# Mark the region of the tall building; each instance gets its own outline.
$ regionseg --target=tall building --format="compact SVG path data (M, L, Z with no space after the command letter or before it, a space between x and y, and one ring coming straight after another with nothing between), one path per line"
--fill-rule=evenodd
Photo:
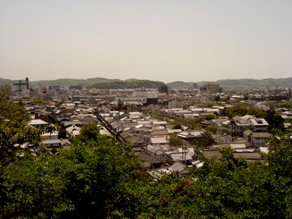
M19 80L13 81L12 86L13 84L13 91L21 92L25 90L29 90L29 80L27 76L25 80Z
M132 96L121 97L117 96L115 97L115 101L122 101L123 103L136 104L141 104L145 105L156 104L158 103L158 92L154 91L155 92L145 91L134 91L132 95Z
M222 88L217 84L214 82L209 82L205 84L204 87L206 87L206 91L207 90L213 93L217 93L222 92Z
M168 86L164 85L160 86L158 89L159 93L168 93Z

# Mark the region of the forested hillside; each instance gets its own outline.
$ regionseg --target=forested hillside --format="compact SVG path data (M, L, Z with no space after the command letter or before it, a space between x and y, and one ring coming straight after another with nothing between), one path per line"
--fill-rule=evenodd
M220 85L222 87L239 87L250 88L255 87L260 88L264 88L268 87L273 88L291 88L292 86L292 78L282 78L276 79L272 78L269 78L265 79L229 79L213 81ZM189 82L175 81L177 82L173 82L166 84L170 87L185 87L189 88L193 87L193 82ZM207 81L200 81L202 82L197 82L198 86L202 86L207 83L209 82Z
M70 86L71 85L79 85L91 88L110 89L138 88L144 87L145 88L157 88L165 84L164 83L165 82L148 80L132 79L125 80L115 79L109 79L98 77L94 78L82 79L74 79L66 78L54 80L29 81L31 85L34 86L40 83L48 85ZM264 88L268 87L275 88L292 88L292 78L282 78L278 79L269 78L265 79L230 79L213 81L224 87L260 87ZM166 84L169 88L178 87L192 88L195 81L193 82L174 81ZM0 85L3 84L10 83L12 80L4 79L0 78ZM204 85L208 81L195 82L200 86Z
M190 84L192 83L189 83L181 81L174 81L176 82L167 83L167 86L171 87L169 88L176 87L182 87L189 88L194 87Z
M96 84L103 83L114 83L122 81L123 80L115 79L109 79L97 77L96 78L80 79L74 79L66 78L54 80L50 80L36 81L31 82L33 86L34 85L40 83L44 83L48 85L54 85L67 86L74 85L89 86Z
M162 82L147 80L142 80L132 79L128 79L130 80L121 81L123 80L114 81L110 82L96 83L90 86L89 87L89 88L108 89L123 89L128 88L132 89L137 88L157 88L165 84Z
M263 79L256 80L258 79L239 79L235 80L235 79L222 80L218 80L217 82L220 86L225 87L264 87L283 88L291 88L292 86L292 77L290 78L285 78L275 79L271 78Z
M35 81L30 84L34 85L38 83L44 83L48 85L58 85L62 86L79 85L90 88L107 89L111 89L142 88L157 88L165 84L163 82L147 80L130 79L126 80L113 79L99 78L90 78L88 79L61 79L49 81Z
M153 180L141 166L137 157L132 153L131 145L117 142L113 139L101 136L95 124L88 124L83 126L79 136L72 140L71 149L61 149L56 154L46 153L35 156L27 148L18 146L28 143L40 148L40 133L34 129L27 126L29 116L23 106L8 102L6 92L0 92L0 210L0 218L176 218L292 218L292 187L291 183L292 167L292 145L291 138L283 133L277 138L270 142L270 151L264 163L257 162L249 163L242 159L235 162L231 148L222 148L220 161L215 159L207 160L197 152L204 162L203 167L196 169L190 169L190 174L180 178L177 174L166 175L160 180Z

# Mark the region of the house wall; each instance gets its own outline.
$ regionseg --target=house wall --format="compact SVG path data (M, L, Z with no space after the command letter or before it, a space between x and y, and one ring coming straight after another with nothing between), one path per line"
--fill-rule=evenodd
M268 126L264 125L253 125L252 127L253 131L257 132L258 131L267 131Z
M266 146L266 141L269 139L265 138L261 138L257 137L256 138L251 136L251 144L254 146L259 147Z

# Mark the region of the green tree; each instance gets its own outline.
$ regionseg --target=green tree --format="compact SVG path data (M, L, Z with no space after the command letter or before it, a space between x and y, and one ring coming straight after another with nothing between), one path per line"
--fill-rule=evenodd
M284 128L284 123L283 125L284 120L280 115L273 111L268 111L266 115L266 118L265 118L269 125L269 128L268 126L269 131L271 131L275 129L283 130Z
M216 134L218 130L218 126L209 126L205 128L207 129L205 130L212 132L210 133Z
M67 138L67 131L63 124L59 126L59 133L58 137L59 139L63 139Z
M16 145L35 143L40 140L40 133L33 128L27 125L30 119L30 116L22 105L12 103L1 95L0 104L0 169L4 166L15 159L15 156L18 150L22 150Z
M215 118L215 115L213 114L209 114L206 116L206 120L210 120L209 121Z
M286 103L281 103L280 102L279 107L284 108L291 109L292 107L292 102L284 102Z
M218 96L215 96L215 100L216 102L220 101L220 95L216 95Z
M173 126L172 129L182 129L182 126L179 124L177 124Z
M235 104L234 106L230 107L228 107L224 108L224 109L221 115L225 116L229 116L227 117L231 118L238 115L241 116L242 116L246 115L248 111L248 107L246 105L242 104Z
M87 141L91 140L96 141L98 140L99 130L99 128L98 128L96 123L90 123L83 125L81 128L80 133L78 137L79 139L83 141Z
M204 148L209 146L213 144L214 142L214 140L210 131L206 130L206 131L202 133L199 137L195 138L192 142L192 144L198 146L200 148Z
M244 100L248 100L249 98L249 94L244 94Z
M59 155L42 155L37 158L31 156L27 156L15 162L11 163L5 168L2 187L3 197L1 205L3 218L15 218L19 217L34 218L40 217L47 218L106 218L114 210L114 206L122 206L128 197L122 195L122 193L137 176L139 165L136 158L132 153L129 145L125 144L117 143L110 139L99 136L97 141L75 141L70 149L66 150L61 150Z
M247 114L256 116L257 117L265 118L266 114L266 112L256 107L249 107L248 110Z
M292 176L292 144L291 137L289 133L279 133L278 137L277 138L273 138L269 143L269 149L270 151L268 155L269 163L269 165L272 169L278 178L283 177L288 178Z
M50 133L50 140L51 138L51 134L55 131L57 130L56 126L52 125L54 124L49 124L45 129L46 132Z
M174 146L182 146L183 144L183 140L179 137L175 136L171 136L169 140L169 145Z
M0 88L0 100L4 101L8 101L9 99L9 97L11 93L11 86L8 84L3 84L5 85L1 85Z

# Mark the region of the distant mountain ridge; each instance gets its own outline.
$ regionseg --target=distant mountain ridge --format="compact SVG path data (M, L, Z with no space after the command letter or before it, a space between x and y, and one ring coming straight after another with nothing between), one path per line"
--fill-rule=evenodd
M123 89L128 88L132 89L137 88L143 88L141 87L148 88L157 88L163 85L166 85L162 82L158 81L145 80L133 79L129 79L124 81L120 80L117 80L109 82L100 82L90 85L89 88L108 89Z
M109 79L98 77L95 78L81 79L75 79L65 78L53 80L49 80L33 81L29 82L33 85L35 85L41 83L46 84L50 86L52 85L67 86L73 85L90 86L99 83L110 83L120 81L122 80L116 79Z
M45 84L49 86L52 85L56 86L57 85L62 86L79 85L84 86L89 88L110 89L138 88L158 88L166 83L158 81L135 79L122 80L118 79L108 79L100 77L95 78L81 79L75 79L65 78L53 80L30 81L31 86L35 86L40 83ZM218 80L213 82L218 83L222 87L261 87L288 88L292 88L292 77L287 78L282 78L276 79L272 78L260 79L238 79ZM189 88L193 87L194 83L198 84L198 86L202 86L204 84L208 81L195 82L191 82L175 81L170 83L165 84L171 88L178 87L182 87ZM0 78L0 84L11 83L12 80Z
M145 88L157 88L163 85L166 85L162 82L158 81L145 80L137 79L119 80L121 79L109 79L97 77L96 78L80 79L70 79L68 78L53 80L31 81L31 85L36 85L40 83L43 83L49 85L57 85L62 86L79 85L84 86L89 88L106 89L124 89L128 88L131 89L144 87Z
M243 79L231 80L233 79L227 80L218 80L217 82L220 86L225 87L269 87L288 88L292 88L292 77L288 78L282 78L276 79L270 78L258 80L254 79Z
M7 79L0 78L0 85L3 84L11 83L11 80Z
M292 77L288 77L290 78L283 78L275 79L271 78L263 79L234 79L222 80L212 81L218 84L222 87L243 87L247 88L256 87L261 87L288 88L292 88ZM173 82L166 84L170 87L193 87L193 86L195 82L189 82L175 81L177 82ZM201 86L211 81L202 81L200 82L196 82L197 86Z
M190 82L176 81L173 82L167 83L167 86L172 87L192 87L192 85L190 85L195 83Z

